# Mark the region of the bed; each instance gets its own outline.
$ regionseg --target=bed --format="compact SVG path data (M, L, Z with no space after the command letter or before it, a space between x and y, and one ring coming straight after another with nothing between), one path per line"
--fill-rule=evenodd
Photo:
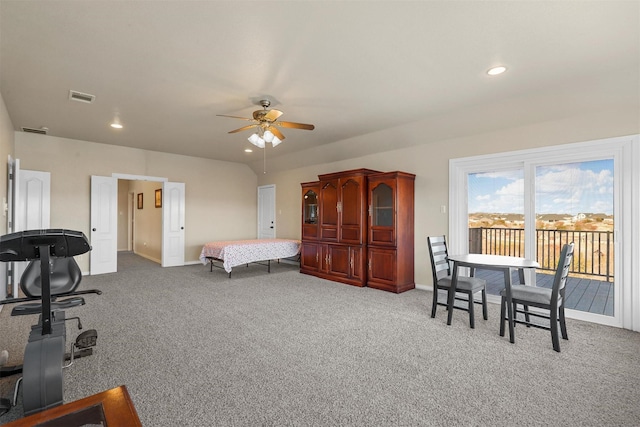
M256 263L264 265L268 267L268 272L270 272L270 261L297 256L300 252L300 248L301 244L300 240L286 239L255 239L251 240L219 241L206 243L202 249L200 256L200 261L205 265L210 264L210 271L213 271L213 267L224 268L231 278L231 272L234 266L247 265L250 263ZM215 261L222 262L222 267L213 263Z

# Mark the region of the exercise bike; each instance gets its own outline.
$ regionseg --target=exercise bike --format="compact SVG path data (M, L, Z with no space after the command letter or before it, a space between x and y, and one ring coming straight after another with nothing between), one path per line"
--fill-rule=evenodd
M0 262L30 261L20 280L20 287L26 297L3 300L0 304L26 303L13 308L11 316L39 314L39 322L31 327L22 365L0 367L0 377L23 374L16 382L12 403L7 399L0 399L0 416L16 404L19 387L22 383L23 408L25 416L63 404L63 368L70 367L74 359L92 354L92 347L96 345L97 332L93 329L82 332L71 346L70 351L66 354L66 320L77 320L78 329L83 329L79 317L66 318L64 310L86 304L83 298L77 295L102 293L98 290L76 291L82 276L80 269L73 257L90 251L91 247L83 232L61 229L24 231L0 236ZM70 297L63 300L58 298Z

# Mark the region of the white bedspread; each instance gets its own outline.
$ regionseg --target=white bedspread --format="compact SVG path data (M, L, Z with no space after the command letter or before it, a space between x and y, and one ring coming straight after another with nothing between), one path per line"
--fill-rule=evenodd
M215 258L222 260L225 271L230 273L233 267L249 263L296 256L300 251L301 242L299 240L285 239L255 239L253 240L221 241L208 243L204 245L199 258L204 265L209 262L208 257Z

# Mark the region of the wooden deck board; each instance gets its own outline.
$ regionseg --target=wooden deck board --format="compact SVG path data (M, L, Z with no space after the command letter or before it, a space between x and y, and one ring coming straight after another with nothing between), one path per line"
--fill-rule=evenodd
M613 282L575 277L569 276L565 292L566 304L566 308L610 316L613 316ZM484 270L476 269L475 277L481 278L487 281L487 293L493 295L499 295L500 291L504 288L504 281L502 272L491 270ZM536 285L542 287L551 288L553 281L553 274L542 273L538 272L536 275ZM514 271L512 274L512 283L519 283L518 274Z

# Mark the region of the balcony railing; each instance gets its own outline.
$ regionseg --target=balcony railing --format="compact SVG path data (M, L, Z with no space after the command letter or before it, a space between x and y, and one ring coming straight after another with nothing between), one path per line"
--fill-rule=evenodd
M562 246L567 243L575 242L574 258L571 267L571 273L584 274L592 276L604 277L608 281L613 281L613 231L585 231L536 229L536 236L537 260L541 266L541 270L555 270ZM469 228L469 253L477 253L524 257L524 229L520 228Z

